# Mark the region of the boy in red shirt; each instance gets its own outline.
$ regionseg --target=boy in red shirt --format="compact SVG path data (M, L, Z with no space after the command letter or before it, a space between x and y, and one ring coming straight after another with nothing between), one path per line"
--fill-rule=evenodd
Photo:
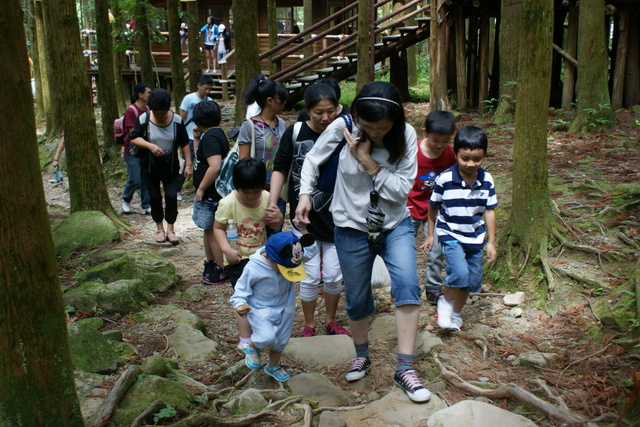
M418 168L413 187L409 194L407 203L412 219L415 234L416 238L421 227L426 240L428 233L427 229L429 202L436 179L440 173L457 163L455 154L451 145L451 141L455 131L455 120L452 112L436 110L428 114L426 118L426 137L418 142ZM426 291L427 301L434 306L438 298L442 293L442 271L444 259L436 236L434 236L433 246L427 257L426 276Z

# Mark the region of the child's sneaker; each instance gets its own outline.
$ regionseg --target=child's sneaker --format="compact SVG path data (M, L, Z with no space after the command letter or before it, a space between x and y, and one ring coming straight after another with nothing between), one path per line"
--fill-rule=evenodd
M313 327L306 326L303 328L302 337L312 337L316 335L316 329Z
M214 263L208 264L206 260L202 279L202 283L208 285L219 285L225 283L229 281L228 277L221 268Z
M327 334L332 335L348 335L348 333L339 322L334 322L327 323L325 326Z
M259 369L261 365L260 355L260 351L249 346L243 350L246 354L245 361L246 366L253 370Z
M437 314L436 319L439 327L445 329L450 329L452 325L451 319L452 319L453 308L451 303L449 303L445 298L443 294L437 301Z
M460 315L458 314L453 314L452 316L451 325L451 329L455 331L461 331L463 323L463 321Z
M430 392L421 382L417 376L415 370L409 369L404 371L395 373L394 377L394 381L397 386L403 389L410 399L415 402L424 402L430 400Z
M359 357L353 359L350 371L346 375L346 381L355 381L360 379L364 377L367 371L371 370L371 363L369 358Z
M273 368L269 368L268 364L266 364L264 368L264 372L278 381L283 382L283 381L287 381L290 377L290 375L282 368L278 365L277 365Z
M237 349L244 351L245 349L250 347L250 340L248 339L240 339L238 345L237 344Z
M439 297L443 295L442 291L438 289L431 289L428 286L425 292L427 301L428 304L433 305L437 305L437 301Z

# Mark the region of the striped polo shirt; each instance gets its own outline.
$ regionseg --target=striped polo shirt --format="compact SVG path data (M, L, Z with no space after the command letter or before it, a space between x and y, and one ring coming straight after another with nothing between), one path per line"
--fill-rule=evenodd
M495 209L498 204L493 180L490 174L483 169L479 167L478 175L473 187L469 187L459 173L458 165L456 164L440 174L436 180L432 195L428 204L439 207L437 218L436 232L440 241L457 240L469 249L481 249L484 244L486 230L483 215L486 209Z

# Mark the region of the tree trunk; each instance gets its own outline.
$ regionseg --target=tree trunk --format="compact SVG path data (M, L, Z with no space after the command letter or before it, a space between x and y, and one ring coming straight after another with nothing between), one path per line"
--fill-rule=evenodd
M179 34L180 30L179 9L179 0L167 0L168 21L169 43L173 92L174 105L179 106L186 93L186 86L182 62L182 51Z
M95 13L97 40L99 82L98 87L99 101L101 109L102 128L104 149L110 159L120 159L120 150L114 140L113 133L113 122L119 115L116 93L115 78L113 67L113 47L111 26L109 20L109 0L95 0Z
M561 105L563 109L571 109L573 105L576 74L576 67L568 61L564 60L563 88L562 103ZM576 59L578 30L578 11L577 7L570 7L568 14L568 24L565 45L565 51L572 57Z
M52 30L47 32L47 39L51 47L50 78L52 87L61 89L56 91L64 108L64 117L65 143L68 165L71 212L90 210L100 210L113 217L117 218L111 205L105 184L100 160L91 92L82 54L78 47L78 39L79 29L74 0L44 1L44 14L46 27Z
M489 18L487 10L483 10L480 18L479 41L479 57L478 88L479 110L482 114L488 112L488 103L483 101L490 101L488 98L489 74Z
M304 30L310 27L314 24L313 19L313 0L304 0ZM305 57L309 57L313 55L313 43L304 48L303 53ZM305 69L304 74L309 76L313 74L313 70L310 68L306 70ZM312 35L310 35L305 37L305 40L311 39Z
M36 1L36 9L42 10L42 31L38 31L39 40L41 41L40 46L41 59L44 58L44 73L41 77L43 88L44 103L49 106L48 110L45 106L46 134L48 137L57 136L64 130L61 94L61 90L51 90L50 86L53 81L53 52L54 48L51 35L52 27L47 26L45 12L46 2L42 2Z
M3 131L0 146L0 174L3 178L0 187L0 215L8 226L3 228L0 244L0 350L0 424L15 426L84 426L76 391L72 364L67 342L67 331L51 233L39 165L23 18L19 0L6 0L0 10L0 71L0 102L12 108L6 108L0 116L0 127ZM77 25L75 26L76 43L72 45L77 50Z
M468 105L471 109L477 107L478 103L478 38L479 30L478 16L474 13L469 17L468 40L468 47L469 55L468 66L469 98Z
M188 41L189 59L188 63L189 73L189 92L195 92L197 89L197 84L202 74L201 55L199 41L200 36L198 18L198 1L187 2L187 11L192 17L188 25Z
M618 9L617 25L618 29L618 42L616 48L615 62L613 79L612 102L612 109L618 109L623 107L623 95L625 71L628 47L628 37L629 33L628 29L629 23L629 5L621 5Z
M466 30L463 5L457 5L455 9L454 26L454 34L456 57L455 61L456 65L456 81L457 79L456 91L458 108L463 111L466 111L467 107L467 84L466 61L466 40L465 36Z
M444 0L431 0L431 16L438 21L431 21L430 34L430 111L439 110L451 110L447 92L446 64L447 60L446 51L446 27L448 24L446 18L446 11L444 5Z
M415 86L418 84L417 63L416 58L418 53L416 44L406 48L406 53L402 52L398 52L398 54L402 55L406 63L407 82L409 87ZM402 7L407 4L410 0L395 0L393 6L394 11ZM415 16L404 21L403 26L416 26ZM404 11L403 15L407 15L414 11L417 8L414 6ZM399 19L402 15L395 17Z
M375 65L371 63L370 50L375 48L370 43L371 24L370 20L371 6L371 2L365 1L360 1L358 5L357 34L357 59L356 92L358 93L365 85L373 80L372 68Z
M151 51L151 40L148 16L148 10L151 6L149 5L148 0L136 0L135 32L136 36L137 55L142 81L148 83L154 88L159 85L156 85L153 70L153 59Z
M118 112L124 112L127 107L130 103L130 96L128 88L125 88L122 76L122 64L126 56L124 50L124 46L128 46L128 41L124 35L126 30L126 26L121 9L117 0L110 0L111 10L115 20L114 25L116 27L118 36L113 39L115 47L113 58L114 80L118 108Z
M276 8L276 0L267 0L267 22L269 49L274 48L278 43L277 13ZM276 73L278 67L276 63L269 61L269 72L271 76ZM274 54L270 56L269 60L276 55ZM306 19L306 13L305 16Z
M624 93L624 105L628 108L640 103L640 49L635 48L628 51L626 67L626 73ZM629 25L629 46L640 46L640 26L636 25Z
M252 77L261 73L259 58L259 54L257 34L258 20L257 3L252 0L233 0L232 6L233 10L236 46L236 106L235 125L240 124L244 119L246 108L243 101L244 93Z
M612 127L615 123L615 118L611 107L608 86L608 58L603 31L604 11L604 0L581 0L579 7L578 46L578 72L576 88L577 96L577 108L576 115L569 129L570 133L586 133L598 129Z
M528 253L531 259L538 255L546 262L547 244L552 215L548 185L547 146L547 123L551 81L553 5L553 0L524 0L522 4L522 24L519 28L519 36L521 40L518 65L517 107L514 134L512 211L509 226L506 231L510 244L506 246L506 250L514 249L523 260Z
M37 35L38 29L37 29L36 6L34 0L30 0L25 4L25 8L28 8L27 14L28 24L30 28L30 34L29 38L31 42L30 54L33 65L33 71L31 76L34 80L35 86L35 106L36 104L35 117L38 119L42 119L45 117L42 93L42 77L40 61L39 44Z
M515 102L516 86L518 71L518 58L512 52L518 52L521 28L520 24L521 18L521 0L501 0L501 6L500 29L499 35L500 47L500 52L499 101L493 119L493 123L505 123L511 121L515 112Z

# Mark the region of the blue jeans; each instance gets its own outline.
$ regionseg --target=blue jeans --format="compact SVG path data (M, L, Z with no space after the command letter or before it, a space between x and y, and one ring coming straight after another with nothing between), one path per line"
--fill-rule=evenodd
M130 203L136 190L139 190L139 194L141 199L141 206L143 210L150 209L150 197L145 183L142 179L140 163L140 159L136 157L124 154L124 159L127 166L128 176L123 193L122 199L128 203Z
M445 281L447 287L458 288L467 292L480 292L482 285L482 261L483 249L472 250L466 249L456 240L448 240L440 242L446 262L446 271L447 275Z
M375 310L374 298L371 287L371 278L375 255L369 251L367 240L368 233L350 228L336 227L334 232L335 242L344 282L347 314L349 319L355 321L361 320L373 314ZM420 289L416 266L416 249L414 240L413 229L410 218L406 218L394 229L384 232L386 240L384 248L380 254L389 272L391 279L391 292L396 307L404 305L420 305Z

